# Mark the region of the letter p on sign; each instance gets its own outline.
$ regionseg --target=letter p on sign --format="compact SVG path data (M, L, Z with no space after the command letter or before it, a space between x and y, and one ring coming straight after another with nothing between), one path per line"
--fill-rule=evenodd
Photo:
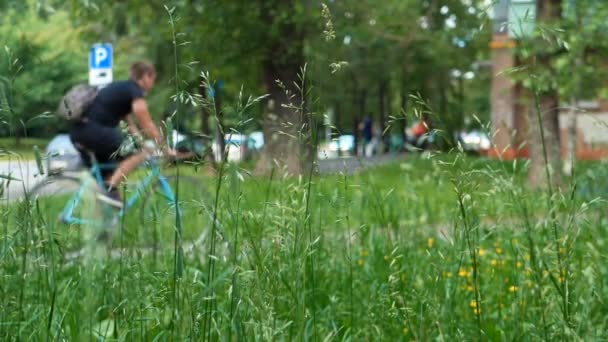
M108 56L108 53L106 49L104 48L95 48L95 60L94 62L96 67L99 67L100 63L105 60Z

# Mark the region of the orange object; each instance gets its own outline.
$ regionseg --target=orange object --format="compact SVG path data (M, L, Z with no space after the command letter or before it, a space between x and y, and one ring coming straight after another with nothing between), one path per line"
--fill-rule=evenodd
M495 41L491 41L489 45L491 49L508 48L512 48L516 47L517 43L513 40L493 40Z
M420 136L426 133L428 130L424 122L420 122L414 126L412 130L412 132L414 135L415 136Z

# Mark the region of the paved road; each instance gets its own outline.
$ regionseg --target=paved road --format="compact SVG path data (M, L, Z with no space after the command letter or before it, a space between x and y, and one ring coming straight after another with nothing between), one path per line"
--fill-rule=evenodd
M3 200L14 200L22 197L25 191L30 189L44 177L39 175L39 171L35 161L24 161L12 160L10 161L0 161L0 176L10 176L17 179L10 181L1 198ZM350 157L318 160L318 166L319 172L323 174L337 173L341 172L352 173L363 168L386 164L394 161L403 159L405 154L387 154L368 158L360 158ZM7 180L1 179L4 183L6 186Z
M0 176L2 176L3 187L4 191L1 198L11 200L17 199L22 197L25 190L29 189L43 178L39 175L39 171L35 161L27 161L11 160L9 161L0 161ZM17 179L9 181L3 178L7 176Z
M364 158L351 157L328 159L318 161L318 169L321 174L340 173L338 172L352 173L364 168L387 164L393 162L404 159L406 154L395 154L391 153L388 154Z

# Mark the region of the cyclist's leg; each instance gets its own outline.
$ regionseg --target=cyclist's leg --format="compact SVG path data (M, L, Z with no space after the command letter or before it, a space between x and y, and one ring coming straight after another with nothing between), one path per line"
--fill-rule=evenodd
M103 192L108 192L109 181L115 172L116 167L111 166L116 165L124 158L120 154L120 150L123 140L122 134L118 128L109 127L98 124L94 122L87 122L81 123L75 125L71 132L72 141L86 150L80 152L85 160L90 166L89 153L93 153L94 157L101 167L99 171L105 184L100 184ZM101 200L115 206L119 206L123 204L117 191L115 193L99 194Z
M127 176L129 174L145 161L147 154L145 151L139 151L121 160L111 176L109 177L108 184L109 189L116 189L118 186Z

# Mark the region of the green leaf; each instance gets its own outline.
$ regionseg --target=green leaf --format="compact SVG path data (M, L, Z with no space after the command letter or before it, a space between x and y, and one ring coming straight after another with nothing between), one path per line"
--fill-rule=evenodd
M10 181L16 181L20 182L23 180L16 178L12 177L9 173L9 175L6 175L0 174L0 179L4 179Z
M44 175L44 170L42 160L42 156L40 151L37 145L36 144L33 148L36 162L39 174L42 175Z

